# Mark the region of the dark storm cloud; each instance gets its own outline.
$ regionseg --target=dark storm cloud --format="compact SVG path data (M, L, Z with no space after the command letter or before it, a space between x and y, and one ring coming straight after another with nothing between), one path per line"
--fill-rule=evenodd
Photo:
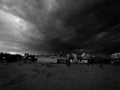
M72 16L68 15L66 18L65 23L64 22L65 27L70 27L74 28L76 35L76 36L69 41L68 42L70 46L71 44L74 49L81 48L90 49L96 51L108 53L111 53L111 51L119 51L118 46L119 48L119 26L120 20L119 10L120 8L119 3L120 5L119 1L115 0L113 1L111 0L107 1L107 0L105 1L100 3L94 4L89 8L91 9L84 9L82 12L81 10L76 13L71 15ZM116 32L118 33L115 33ZM111 49L112 48L114 49Z
M111 48L112 46L115 52L116 48L113 47L119 47L119 26L120 22L119 18L120 14L119 15L120 4L118 0L66 0L0 0L0 4L1 9L12 14L13 15L17 15L15 16L19 17L28 23L27 27L33 26L32 27L25 31L20 32L19 41L14 41L12 42L18 44L19 48L24 49L27 51L34 51L38 52L42 50L49 51L69 51L77 49L82 49L80 48L96 51L108 53L108 51L113 51L109 49ZM5 35L7 36L8 34L8 38L12 36L14 38L11 34L12 33L9 33ZM7 39L6 42L9 42L13 40L11 40ZM16 29L15 27L12 29Z

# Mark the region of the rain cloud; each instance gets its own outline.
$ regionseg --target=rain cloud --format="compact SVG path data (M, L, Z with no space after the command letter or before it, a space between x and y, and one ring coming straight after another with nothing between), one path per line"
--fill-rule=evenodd
M119 30L120 26L120 16L119 12L120 6L120 2L117 0L63 0L0 0L0 48L4 51L26 52L36 52L47 51L56 52L65 51L63 52L73 51L77 49L86 49L90 50L94 52L111 53L113 52L120 51L119 47L120 39L120 34Z

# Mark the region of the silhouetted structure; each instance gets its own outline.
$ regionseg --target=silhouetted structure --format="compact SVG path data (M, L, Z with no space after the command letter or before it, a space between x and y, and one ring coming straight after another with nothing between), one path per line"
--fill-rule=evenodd
M26 53L25 53L24 57L24 61L25 63L29 62L29 63L33 62L37 62L37 57L34 55L30 55Z
M4 53L0 53L0 62L5 62L9 63L14 62L21 60L23 56L18 54L12 55L13 54Z

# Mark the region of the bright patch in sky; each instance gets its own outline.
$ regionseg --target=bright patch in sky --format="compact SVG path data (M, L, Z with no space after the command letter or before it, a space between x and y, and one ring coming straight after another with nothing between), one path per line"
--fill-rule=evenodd
M39 37L39 32L35 32L36 27L29 22L25 20L10 13L3 10L0 10L0 49L4 51L9 50L7 51L12 50L17 51L18 49L18 51L23 49L27 43L33 43L30 39L30 38L37 39L41 39L40 35Z
M21 30L27 30L27 23L23 20L20 18L9 13L2 10L0 10L0 21L7 25L11 26L11 27L15 29L11 29L15 32L19 32Z

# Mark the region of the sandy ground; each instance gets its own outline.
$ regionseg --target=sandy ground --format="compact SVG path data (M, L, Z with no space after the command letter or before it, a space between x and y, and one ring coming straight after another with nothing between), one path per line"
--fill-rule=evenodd
M42 64L38 63L32 64L25 64L21 62L16 62L18 63L13 63L9 64L5 63L0 64L0 90L120 90L120 67L118 67L111 65L104 65L104 67L103 69L97 65L90 65L90 66L78 64L76 65L73 64L73 65L69 67L63 64Z

